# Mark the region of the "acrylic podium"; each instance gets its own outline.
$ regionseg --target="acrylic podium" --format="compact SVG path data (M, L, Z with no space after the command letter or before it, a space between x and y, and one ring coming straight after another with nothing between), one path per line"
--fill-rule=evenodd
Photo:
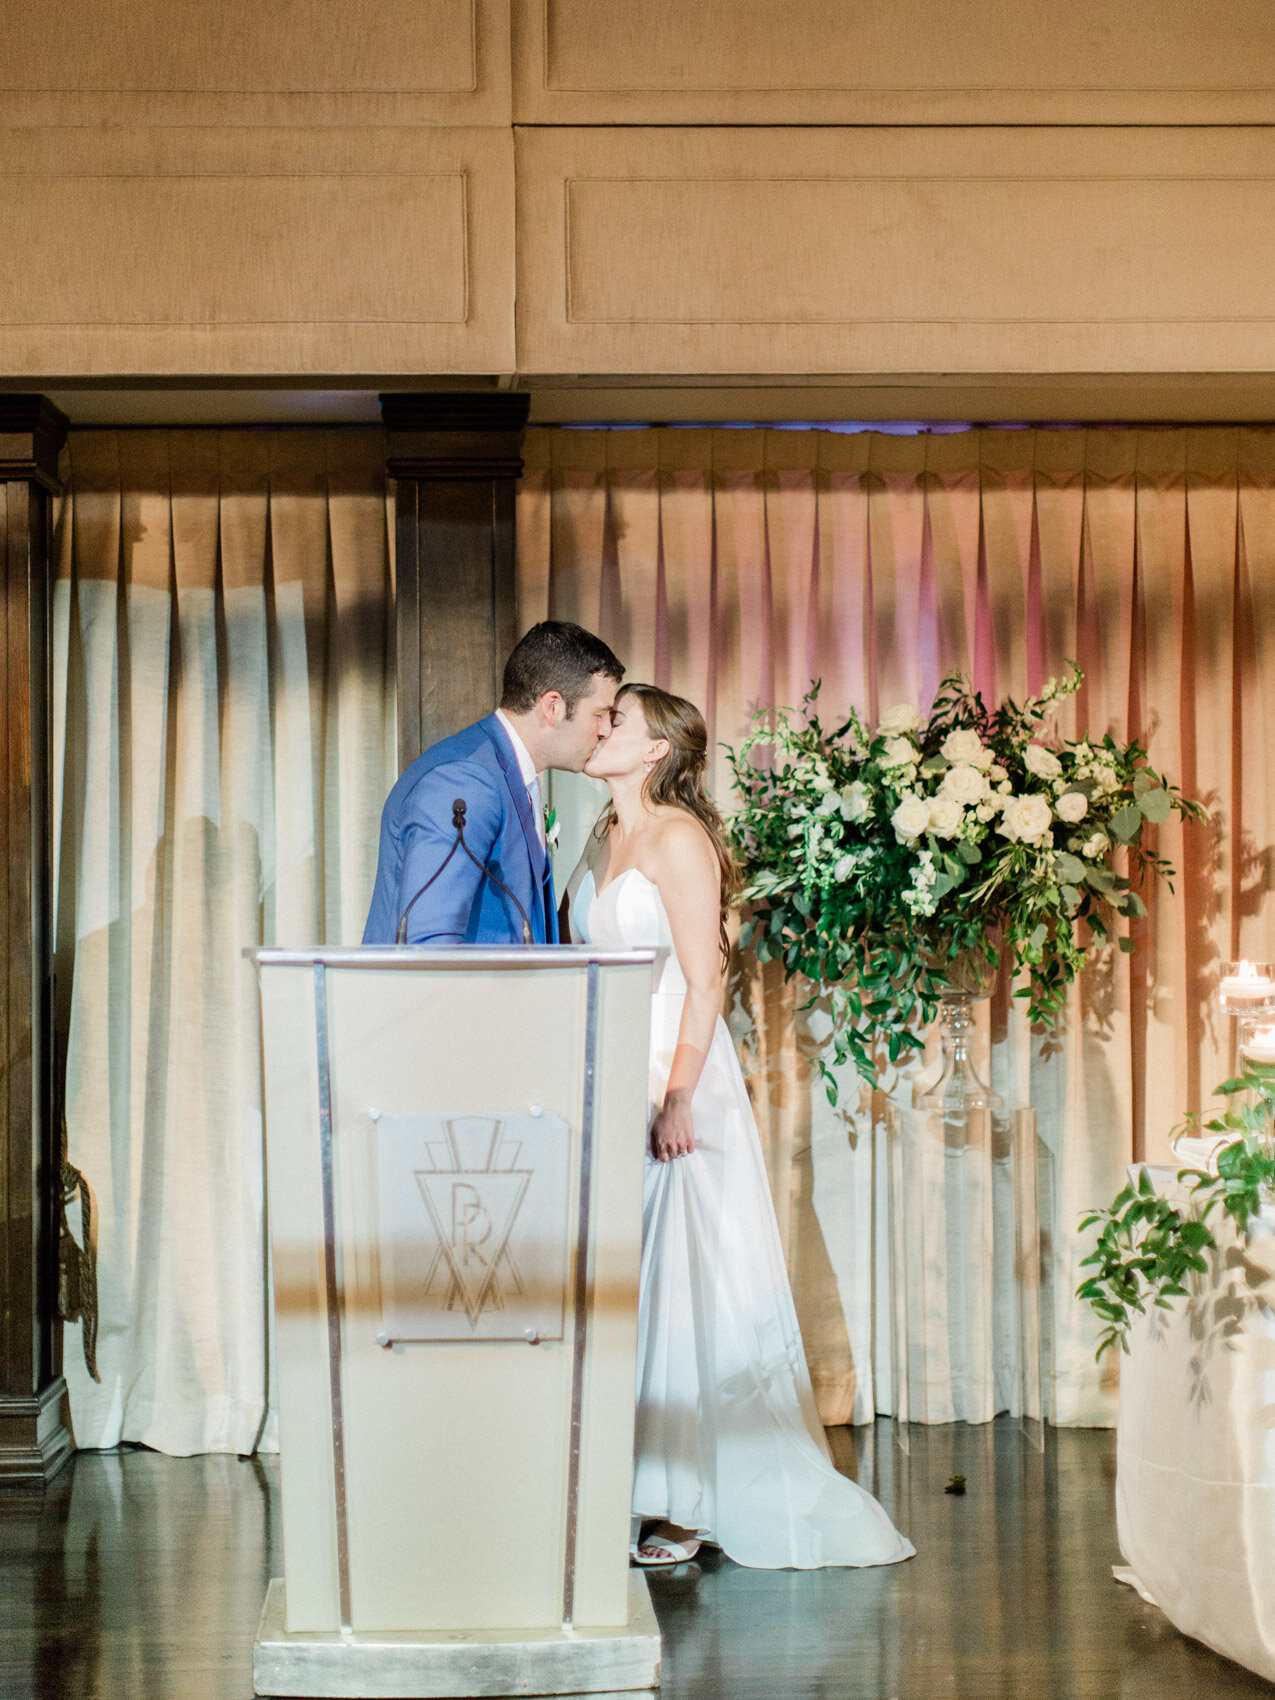
M648 1055L652 951L610 953L573 948L372 948L250 951L260 978L282 1496L283 1577L271 1581L253 1653L258 1695L422 1697L609 1692L658 1686L660 1640L642 1574L628 1564L643 1154L648 1113Z

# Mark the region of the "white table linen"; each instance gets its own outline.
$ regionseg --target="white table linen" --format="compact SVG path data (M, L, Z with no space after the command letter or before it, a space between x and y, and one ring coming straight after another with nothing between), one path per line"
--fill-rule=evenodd
M1275 1313L1275 1233L1262 1221L1245 1241L1217 1211L1209 1219L1219 1246L1206 1254L1210 1270L1192 1281L1190 1296L1137 1321L1121 1369L1116 1488L1119 1544L1133 1576L1122 1576L1155 1602L1178 1629L1270 1680L1275 1680ZM1151 1170L1157 1189L1169 1196L1176 1191L1176 1169Z

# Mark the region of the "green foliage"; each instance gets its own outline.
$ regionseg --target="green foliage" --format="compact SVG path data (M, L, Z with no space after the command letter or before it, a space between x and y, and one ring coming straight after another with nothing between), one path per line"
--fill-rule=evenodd
M1167 1309L1172 1299L1186 1295L1186 1276L1208 1270L1204 1250L1216 1244L1206 1219L1219 1204L1242 1233L1261 1206L1262 1191L1275 1185L1275 1167L1269 1136L1275 1114L1275 1066L1253 1063L1240 1075L1216 1088L1217 1095L1230 1099L1235 1107L1205 1124L1206 1131L1236 1136L1217 1153L1218 1175L1184 1168L1177 1178L1188 1194L1179 1207L1156 1193L1147 1170L1142 1170L1136 1187L1126 1186L1108 1206L1090 1212L1080 1222L1081 1231L1099 1227L1096 1248L1080 1265L1094 1270L1077 1288L1077 1296L1087 1301L1103 1326L1097 1356L1117 1344L1127 1352L1129 1331L1136 1315L1144 1314L1148 1304Z
M874 1085L882 1062L897 1064L919 1049L943 992L992 977L1007 951L1032 1022L1049 1028L1063 1010L1068 988L1093 950L1113 942L1132 948L1117 927L1148 912L1137 887L1173 873L1143 834L1173 814L1202 819L1204 811L1146 765L1145 749L1106 737L1045 746L1033 737L1041 721L1082 682L1074 662L1067 677L1020 706L1008 700L992 713L961 677L944 679L927 722L914 706L891 710L874 729L852 712L842 724L826 729L818 714L818 681L796 712L759 715L755 731L729 756L741 805L731 824L745 879L742 945L804 981L832 1015L832 1035L818 1063L835 1104L835 1068L849 1062Z

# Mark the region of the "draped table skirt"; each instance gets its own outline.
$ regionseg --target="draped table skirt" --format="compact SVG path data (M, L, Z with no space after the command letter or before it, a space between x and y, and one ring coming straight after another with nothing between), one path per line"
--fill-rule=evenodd
M1209 1219L1219 1248L1208 1252L1209 1272L1194 1279L1190 1296L1137 1321L1122 1365L1117 1445L1117 1513L1119 1544L1130 1570L1120 1575L1156 1604L1179 1630L1270 1680L1275 1680L1275 1313L1275 1223L1256 1223L1247 1238L1236 1234L1230 1221ZM1176 1169L1152 1169L1156 1189L1169 1194L1176 1188Z

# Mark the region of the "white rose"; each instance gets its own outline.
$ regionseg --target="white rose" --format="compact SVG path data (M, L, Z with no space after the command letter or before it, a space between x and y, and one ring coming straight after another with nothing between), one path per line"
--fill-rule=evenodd
M918 752L915 745L905 737L892 737L887 740L881 759L884 766L899 766L915 762Z
M938 837L947 838L954 836L961 826L965 812L956 797L939 795L931 802L929 810L929 830Z
M880 733L892 736L916 731L922 726L922 716L919 707L914 704L896 704L887 710L880 720L878 728Z
M998 763L992 763L987 770L989 780L993 783L999 783L1003 782L1009 777L1006 769Z
M969 806L982 802L988 791L988 779L975 767L967 765L958 765L950 768L944 776L940 789L942 793L955 799L963 805Z
M911 839L919 837L928 828L930 817L930 805L927 800L913 793L905 795L891 816L891 824L900 838Z
M992 801L978 805L975 811L977 819L985 824L993 819L997 811Z
M848 822L858 822L865 818L870 808L870 798L866 787L859 781L855 781L840 792L840 812L843 819Z
M1085 842L1081 848L1081 856L1090 859L1096 859L1106 854L1110 847L1110 840L1104 832L1096 831Z
M941 754L953 765L963 764L984 768L991 765L992 755L983 744L976 731L970 728L957 728L946 737L941 746Z
M1062 771L1061 764L1056 756L1042 745L1030 743L1023 749L1023 762L1028 771L1041 778L1050 779L1058 777Z
M1038 795L1031 794L1008 799L1003 813L1000 830L1003 835L1012 839L1030 843L1043 839L1049 832L1052 822L1052 812L1046 799Z
M1068 791L1058 798L1054 809L1061 820L1073 824L1083 819L1088 811L1088 801L1083 793L1076 791Z

